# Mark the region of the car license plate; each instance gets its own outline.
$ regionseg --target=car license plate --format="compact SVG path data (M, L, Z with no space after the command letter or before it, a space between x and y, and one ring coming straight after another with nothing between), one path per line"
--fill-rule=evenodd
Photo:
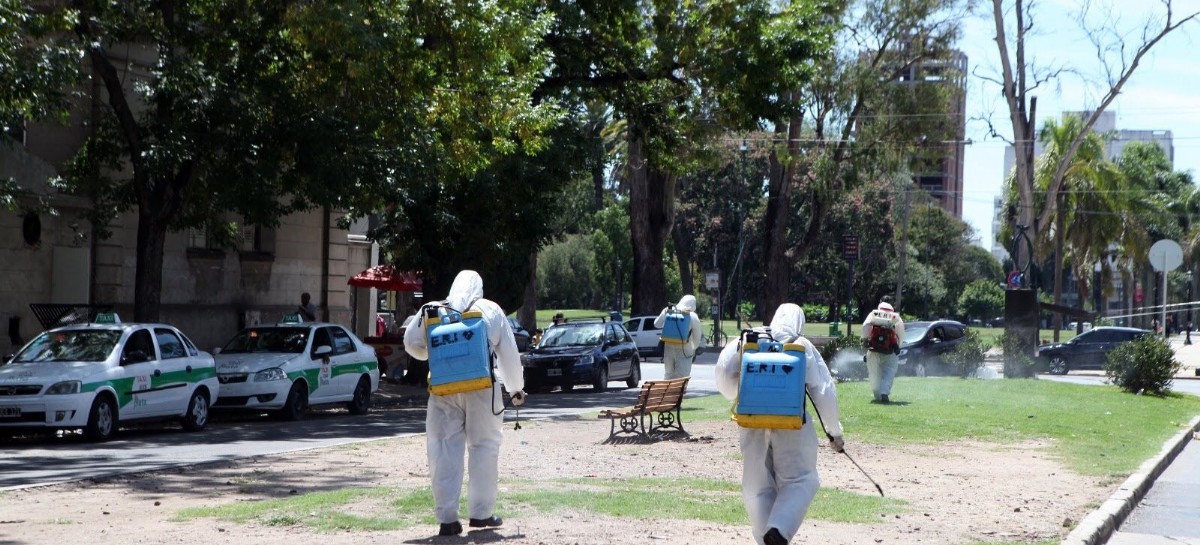
M21 407L0 407L0 418L17 418L21 416Z
M547 376L561 376L563 370L559 369L547 369L546 372Z

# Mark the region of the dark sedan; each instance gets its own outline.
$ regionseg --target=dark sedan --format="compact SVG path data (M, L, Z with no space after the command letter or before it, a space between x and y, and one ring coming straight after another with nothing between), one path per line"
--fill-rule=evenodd
M967 328L960 322L949 320L939 320L935 321L915 322L906 323L904 336L901 342L899 358L901 365L898 373L918 376L951 374L948 366L944 360L945 355L953 351L962 342Z
M557 385L564 391L570 391L576 384L590 384L596 392L606 391L610 380L624 380L626 385L631 388L637 387L641 381L640 363L636 346L623 326L616 322L590 321L574 321L547 328L536 347L522 356L526 389L531 391L546 390Z
M1147 330L1124 327L1096 327L1065 342L1042 347L1038 355L1046 361L1048 373L1062 375L1074 369L1098 369L1102 368L1109 354L1123 343L1134 340L1151 332Z
M532 336L530 332L526 329L513 317L507 317L514 334L514 338L519 352L525 352L531 343Z

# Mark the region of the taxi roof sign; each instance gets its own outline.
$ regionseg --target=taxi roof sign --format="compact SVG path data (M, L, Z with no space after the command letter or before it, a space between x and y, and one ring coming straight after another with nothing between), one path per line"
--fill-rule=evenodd
M121 323L119 316L113 312L108 312L106 313L98 313L95 318L94 323L101 324L117 324Z
M303 323L303 320L299 313L285 314L279 323Z

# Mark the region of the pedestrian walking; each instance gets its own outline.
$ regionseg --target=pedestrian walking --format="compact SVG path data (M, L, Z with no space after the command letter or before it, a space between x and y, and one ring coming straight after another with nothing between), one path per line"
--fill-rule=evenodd
M692 295L684 295L677 304L666 306L654 320L654 326L660 329L663 347L664 379L672 379L690 376L691 368L697 349L703 341L703 335L699 317L696 313L696 298Z
M815 427L805 408L805 392L810 397L835 452L843 452L844 444L835 384L826 364L814 345L800 334L804 320L803 310L797 305L787 302L778 308L768 328L758 328L756 346L765 342L781 342L780 352L770 354L770 360L779 364L770 375L765 372L769 364L760 364L742 356L750 350L745 339L727 343L718 357L714 375L718 389L727 399L735 400L735 418L739 425L739 444L743 459L742 494L755 542L759 545L785 545L795 536L820 486L817 466L818 441ZM739 412L750 399L778 408L765 418Z
M905 327L903 320L890 304L890 297L884 296L876 309L870 312L862 325L867 352L865 357L868 369L869 380L874 402L889 403L893 382L899 363L900 344L904 336Z
M483 280L475 271L463 270L455 279L446 300L424 305L404 333L405 349L412 358L429 361L430 389L426 419L427 457L440 536L459 535L463 530L459 517L459 505L464 474L464 453L469 457L468 512L470 527L481 528L501 526L503 520L495 515L499 449L502 441L503 401L501 386L492 379L497 376L512 394L513 405L522 405L525 399L523 373L513 332L504 312L496 303L483 297Z

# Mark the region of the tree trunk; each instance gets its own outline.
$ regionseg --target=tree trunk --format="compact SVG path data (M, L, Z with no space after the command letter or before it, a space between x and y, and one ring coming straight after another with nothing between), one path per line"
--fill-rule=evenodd
M770 154L769 183L769 192L764 221L764 255L767 262L762 302L765 316L773 315L775 309L787 301L790 285L791 264L787 254L787 234L790 217L790 204L796 168L799 162L799 139L800 119L796 118L785 124L776 125L776 134L782 133L785 125L788 138L786 163L781 162L776 152Z
M671 230L673 243L680 275L682 292L686 294L695 294L692 264L694 260L693 245L686 235L677 224Z
M528 259L529 263L529 273L523 296L523 303L518 312L517 319L528 331L533 332L538 326L536 322L537 298L537 250L531 252Z
M134 311L133 322L159 322L160 318L163 261L167 224L166 219L159 217L149 206L138 206L138 216L134 302Z
M633 268L631 314L635 315L656 314L666 303L666 287L662 259L666 238L670 232L674 217L674 196L675 176L654 168L645 156L642 140L633 126L629 128L627 178L630 185L630 226L633 255Z

